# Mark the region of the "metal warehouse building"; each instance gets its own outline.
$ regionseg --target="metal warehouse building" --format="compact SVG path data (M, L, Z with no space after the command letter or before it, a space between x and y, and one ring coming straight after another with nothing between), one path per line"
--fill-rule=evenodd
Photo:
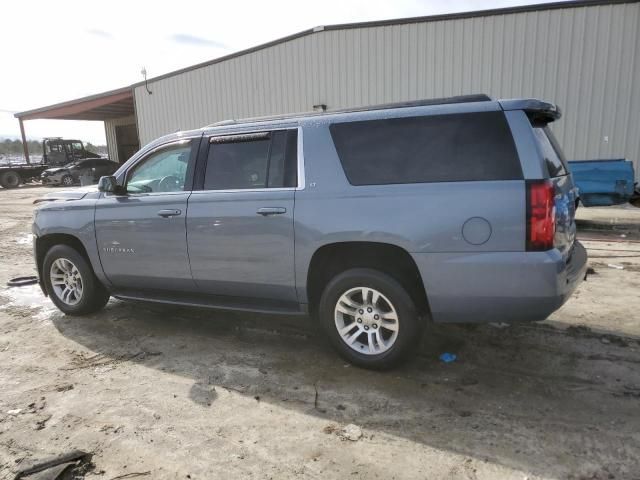
M122 162L141 146L159 136L176 131L197 128L222 120L312 110L316 105L332 109L484 92L495 98L536 97L557 103L563 109L563 118L553 128L569 159L629 158L635 162L636 172L640 169L640 6L639 0L588 0L454 14L318 27L220 58L148 80L148 91L143 83L59 104L16 114L20 122L35 118L104 120L110 158Z

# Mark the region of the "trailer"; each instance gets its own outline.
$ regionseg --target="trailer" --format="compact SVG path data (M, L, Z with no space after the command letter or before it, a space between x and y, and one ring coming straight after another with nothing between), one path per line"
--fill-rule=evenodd
M103 158L97 154L86 150L83 143L79 140L72 140L56 137L43 139L43 155L41 163L37 164L23 163L0 165L0 186L7 189L12 188L16 188L21 184L36 180L40 180L41 175L47 168L62 166L74 161L81 159L96 158Z
M45 164L23 164L16 164L0 165L0 186L7 189L17 187L21 184L40 179L42 172L50 167Z

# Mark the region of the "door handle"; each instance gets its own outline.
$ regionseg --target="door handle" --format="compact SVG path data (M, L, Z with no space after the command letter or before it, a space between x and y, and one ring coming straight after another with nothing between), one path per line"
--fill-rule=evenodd
M163 218L167 218L181 215L181 210L177 209L164 209L157 212L157 215L163 217Z
M274 215L278 215L286 213L286 208L282 207L262 207L257 210L257 214L264 215L262 216Z

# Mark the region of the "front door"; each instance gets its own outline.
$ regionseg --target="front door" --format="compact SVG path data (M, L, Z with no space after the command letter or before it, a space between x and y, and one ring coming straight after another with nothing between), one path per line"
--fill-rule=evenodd
M97 201L95 219L96 236L102 265L105 274L115 287L120 289L183 290L194 290L189 264L186 240L186 223L187 203L192 187L192 171L199 142L198 138L164 145L152 151L133 165L126 173L122 183L126 188L126 195L105 194Z
M283 301L296 301L294 269L294 236L293 221L295 188L297 184L297 129L205 138L209 145L202 191L193 191L189 201L189 210L187 220L187 233L192 275L201 293L249 298L264 298Z

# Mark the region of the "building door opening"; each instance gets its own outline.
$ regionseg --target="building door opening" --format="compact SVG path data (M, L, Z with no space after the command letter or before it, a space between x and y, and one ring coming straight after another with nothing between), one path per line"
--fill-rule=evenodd
M136 125L133 124L129 125L115 126L116 142L119 162L123 163L139 150L140 148Z

